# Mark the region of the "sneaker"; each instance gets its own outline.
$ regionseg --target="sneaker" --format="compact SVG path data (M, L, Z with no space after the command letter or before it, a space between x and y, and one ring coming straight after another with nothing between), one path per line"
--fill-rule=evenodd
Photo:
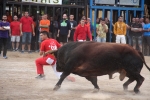
M46 76L41 74L36 77L34 78L39 79L44 79L45 77Z
M29 51L28 51L29 54L33 52Z
M18 48L16 48L15 51L18 51Z
M12 50L15 51L15 49Z
M24 51L21 51L21 53L24 53Z
M9 58L7 56L3 56L4 60L5 59Z

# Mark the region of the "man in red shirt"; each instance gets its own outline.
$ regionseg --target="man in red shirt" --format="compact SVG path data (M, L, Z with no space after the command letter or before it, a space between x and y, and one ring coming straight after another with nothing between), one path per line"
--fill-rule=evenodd
M51 50L56 50L62 46L54 39L52 39L48 37L49 35L50 34L46 31L44 31L40 33L41 40L44 42L41 43L40 52L40 56L42 56L44 57L41 57L37 59L36 59L35 63L36 63L37 70L37 74L40 74L36 77L35 78L39 79L43 79L45 77L43 69L43 65L51 65L54 71L54 72L59 79L60 77L62 73L63 72L57 72L56 67L56 60L55 56L51 54L47 54L44 56L43 56L45 53L46 52L50 51ZM75 80L74 78L69 76L68 79L72 81L76 81Z
M10 29L11 33L11 39L13 51L17 51L19 46L20 38L20 22L16 20L18 20L18 18L15 14L14 19L14 20L15 21L11 22L10 27L11 31ZM17 42L16 45L16 50L15 47L15 42Z
M81 21L79 25L77 27L75 31L74 37L74 41L86 41L86 40L87 35L90 40L91 42L92 40L92 36L90 30L90 28L86 25L85 24L85 20L83 19L81 19Z
M34 27L33 20L30 16L29 18L29 15L27 11L25 12L25 16L23 16L20 20L21 24L20 25L20 29L22 37L22 53L24 53L25 44L27 41L28 45L28 53L31 53L31 49L30 48L31 44L32 32L34 37L35 36Z

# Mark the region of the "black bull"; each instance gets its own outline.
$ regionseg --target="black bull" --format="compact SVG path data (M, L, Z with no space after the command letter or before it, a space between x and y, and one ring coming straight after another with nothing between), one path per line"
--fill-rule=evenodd
M125 77L125 76L129 78L123 85L124 90L127 90L129 84L133 82L133 81L137 81L137 83L134 89L134 92L137 93L139 92L139 89L142 84L144 80L144 76L143 78L140 74L144 62L145 65L148 69L150 72L150 69L145 62L145 61L144 57L142 53L135 50L130 46L125 44L106 43L88 42L73 42L67 44L63 46L55 52L53 52L55 55L57 59L57 71L63 72L63 73L60 78L54 89L54 90L58 90L60 87L64 79L71 73L84 77L93 84L95 89L94 92L96 92L99 90L99 86L97 84L97 76L105 75L109 75L110 80L111 79L113 74L117 72L120 73L120 80L122 81Z

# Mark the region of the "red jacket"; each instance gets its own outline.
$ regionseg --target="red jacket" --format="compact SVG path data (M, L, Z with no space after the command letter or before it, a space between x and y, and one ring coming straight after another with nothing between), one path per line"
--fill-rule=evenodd
M76 29L74 35L74 41L81 40L86 40L87 37L87 35L90 40L91 42L92 40L92 36L90 31L90 27L89 29L87 25L83 25L85 26L83 27L79 24Z

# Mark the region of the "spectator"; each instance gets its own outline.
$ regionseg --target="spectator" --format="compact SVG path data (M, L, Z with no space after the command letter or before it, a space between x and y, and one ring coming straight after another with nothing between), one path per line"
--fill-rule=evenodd
M56 50L62 46L56 41L57 40L51 39L51 34L49 35L47 31L44 31L40 33L41 40L43 41L41 44L40 52L40 56L44 55L45 53L45 56L41 57L37 59L36 59L35 63L36 63L37 70L37 74L40 74L36 77L34 78L39 79L43 79L45 77L43 69L43 65L51 65L53 69L55 74L58 78L59 79L60 79L62 72L57 72L56 67L56 60L55 56L51 55L53 54L46 53L50 51ZM68 76L67 79L71 81L75 81L74 77L72 77Z
M71 31L69 41L73 41L74 34L77 24L77 23L74 19L74 15L70 15L70 19Z
M81 19L81 21L79 25L77 27L74 34L74 41L80 41L78 42L82 41L86 41L87 35L90 40L91 42L92 40L92 36L89 28L86 24L85 26L85 20L83 19Z
M106 35L108 31L108 26L106 24L104 19L103 18L97 28L97 42L106 42Z
M35 36L34 27L33 20L30 16L29 18L29 15L27 11L25 11L25 16L23 16L20 20L21 24L20 25L20 29L22 37L22 51L20 52L24 53L26 41L27 39L28 49L28 53L31 53L31 43L32 33L34 37Z
M112 42L110 40L111 36L110 33L111 35L110 27L110 23L108 18L106 16L105 21L105 22L108 27L108 32L106 34L106 42Z
M12 17L9 12L10 11L6 11L7 18L7 22L11 23L12 21Z
M132 24L131 29L131 34L132 38L133 48L136 49L136 44L138 44L139 51L143 50L142 49L142 24L139 23L139 18L136 18L135 21L136 22Z
M50 17L50 24L49 31L52 35L52 38L56 37L53 35L55 35L54 32L54 21L53 17Z
M126 44L126 38L125 38L127 27L126 29L126 25L123 21L123 17L121 15L118 19L118 22L115 23L114 28L114 33L116 36L116 43L121 43Z
M3 45L3 58L6 59L7 59L7 55L6 57L7 51L7 43L9 36L10 24L11 23L7 22L7 17L8 16L4 15L3 14L2 19L4 21L0 22L0 54L1 56L2 47Z
M146 18L145 21L145 25L143 27L144 34L143 37L144 42L148 48L145 49L149 49L150 45L150 22L149 18Z
M58 25L58 20L57 22L56 18L55 16L53 25L54 27L54 39L57 39Z
M144 22L144 18L140 18L139 24L140 23L142 24L142 28L143 27L145 23Z
M39 26L41 29L41 31L45 31L49 32L50 22L51 21L47 19L47 14L44 14L42 20L40 21L40 25Z
M15 14L14 19L14 20L15 21L11 22L10 26L11 32L10 30L11 35L11 39L13 51L17 51L19 47L20 37L21 33L20 35L20 21L19 23L18 18ZM16 43L16 49L15 46L15 41Z
M135 22L135 18L133 16L132 20L133 21L129 23L128 25L129 27L128 28L127 41L128 39L127 43L132 46L133 45L132 40L132 35L131 28L132 26Z
M91 19L89 18L87 18L87 24L86 24L90 29L91 35L94 31L93 26L91 22ZM91 36L93 37L95 36ZM92 38L92 39L93 39L94 38Z
M67 19L67 15L65 14L63 14L63 20L60 21L60 25L59 25L57 37L59 37L59 41L61 45L63 45L68 42L68 38L70 37L71 27L70 23Z

